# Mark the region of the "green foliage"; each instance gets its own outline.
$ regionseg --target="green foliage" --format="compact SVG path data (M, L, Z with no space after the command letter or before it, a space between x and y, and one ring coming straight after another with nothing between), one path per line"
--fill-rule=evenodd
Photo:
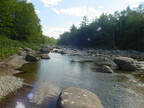
M19 49L19 47L23 47L23 44L21 42L9 39L5 36L0 35L0 58L4 58L13 54L17 53Z
M41 28L40 21L35 12L34 6L30 3L28 3L24 0L1 0L0 7L0 34L2 34L6 36L11 39L15 40L26 41L31 43L32 42L41 42L42 38L42 32Z
M50 44L48 45L52 45L56 44L56 39L52 38L54 37L43 36L43 44L45 45Z
M69 45L83 47L90 47L107 48L111 48L128 49L132 49L144 51L144 6L142 5L138 6L140 7L134 9L130 9L129 6L127 9L120 12L116 12L113 14L103 14L97 19L96 19L90 23L88 23L88 21L87 17L84 17L82 22L80 28L77 28L73 25L70 30L70 32L66 32L62 34L58 40L57 44L64 45Z
M25 0L1 0L0 3L0 57L4 58L8 56L18 52L19 47L29 47L33 49L37 49L39 48L41 43L42 43L42 32L41 28L40 21L35 12L35 10L33 4L25 2L27 1ZM52 43L54 42L51 38Z

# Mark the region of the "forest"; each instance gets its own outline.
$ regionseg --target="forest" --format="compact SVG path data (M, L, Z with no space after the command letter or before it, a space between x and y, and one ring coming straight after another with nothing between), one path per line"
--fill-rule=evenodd
M41 28L40 21L35 12L34 6L30 3L28 3L24 0L1 0L0 7L0 35L2 36L6 36L8 38L15 40L31 42L41 42L39 41L42 37L42 32Z
M54 44L56 40L52 38L47 37L42 35L42 28L40 22L40 20L37 15L35 11L35 9L32 3L30 3L25 0L1 0L0 3L0 57L5 57L17 52L19 47L27 47L36 48L41 45L43 41L45 44L50 42L50 44Z
M131 9L129 6L128 8L120 12L118 11L117 11L113 14L108 14L104 13L98 18L97 18L91 22L89 22L89 19L85 16L84 16L79 28L78 28L74 25L71 27L69 32L66 32L62 34L58 40L57 44L62 45L67 45L79 47L91 47L95 48L112 49L125 49L123 50L132 49L142 51L144 51L144 5L140 5L136 8Z

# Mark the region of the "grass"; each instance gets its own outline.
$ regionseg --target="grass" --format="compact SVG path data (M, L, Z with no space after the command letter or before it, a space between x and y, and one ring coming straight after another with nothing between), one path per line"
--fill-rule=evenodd
M20 46L22 48L26 48L27 47L32 49L36 49L35 50L40 48L40 43L34 43L30 42L32 43L25 42L14 40L12 40L4 36L0 35L0 58L3 59L14 54L18 53L19 51Z
M20 42L13 40L7 38L3 36L0 36L0 58L6 58L6 57L18 52L20 46L21 48L22 44Z

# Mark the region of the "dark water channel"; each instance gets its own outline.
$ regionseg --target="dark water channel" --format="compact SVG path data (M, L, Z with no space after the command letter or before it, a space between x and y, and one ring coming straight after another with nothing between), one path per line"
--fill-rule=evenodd
M138 81L132 76L130 74L116 73L111 74L101 73L95 72L95 68L94 70L95 65L92 63L87 63L71 62L72 59L76 59L77 57L65 55L63 55L51 53L50 55L51 59L49 60L42 60L38 63L32 63L24 65L25 66L21 69L25 72L17 75L17 76L23 78L24 78L25 82L31 84L35 87L41 89L39 94L38 92L37 95L39 95L35 98L41 98L47 95L41 95L40 93L52 94L56 94L54 95L50 95L51 97L53 96L57 96L56 93L52 93L56 91L60 92L64 88L73 86L74 87L78 87L82 88L87 89L95 93L100 99L104 107L105 108L144 108L144 85ZM26 89L24 88L18 92L14 97L10 96L7 100L4 108L18 108L14 106L19 103L15 103L17 102L21 102L24 106L25 104L25 108L33 108L37 107L46 108L55 108L55 101L51 102L49 102L49 105L45 105L46 101L40 104L44 104L42 105L37 105L30 102L29 103L30 99L27 99L29 94L32 98L35 94L35 89ZM35 100L39 100L41 99L37 99ZM33 101L36 102L38 101Z

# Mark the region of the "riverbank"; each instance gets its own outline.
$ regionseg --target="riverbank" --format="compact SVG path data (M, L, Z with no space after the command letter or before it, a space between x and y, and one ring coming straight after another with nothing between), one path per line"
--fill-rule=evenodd
M41 79L38 80L42 80L42 82L37 84L38 85L34 85L35 89L34 88L31 94L30 92L30 96L34 95L33 96L32 99L28 100L29 101L32 103L38 104L42 106L44 105L42 104L46 104L46 101L52 98L53 100L53 96L55 96L59 95L60 91L57 91L57 88L50 86L52 84L47 83L45 80L49 79L47 80L55 79L52 81L54 81L60 78L61 76L68 74L68 76L67 77L71 79L66 82L70 82L72 80L71 77L73 77L73 73L79 73L80 69L77 67L79 69L74 69L77 63L78 64L81 66L86 65L84 66L88 66L85 64L87 64L93 67L88 67L84 69L86 70L80 70L85 72L82 73L81 71L81 76L84 76L80 78L79 74L74 77L74 82L77 82L77 84L82 83L81 80L84 78L88 78L86 77L90 75L86 74L87 73L87 69L91 68L90 69L90 71L98 73L97 75L99 75L97 68L98 66L98 68L102 66L106 65L113 69L113 72L110 72L113 74L109 74L105 72L100 72L101 77L104 77L106 74L106 78L105 79L110 76L115 76L115 73L117 73L115 64L114 59L115 57L119 57L122 55L111 54L114 56L109 56L111 55L105 53L108 51L101 51L101 53L90 53L91 51L98 52L95 50L84 49L82 50L66 48L61 48L57 49L54 49L49 55L51 59L41 60L42 65L42 68L41 68L37 70L41 70L41 73L38 73L38 75L41 74L42 76L35 76L36 73L32 73L33 76L30 76L29 72L33 71L31 70L33 69L29 68L34 66L29 66L28 70L29 70L26 74L25 73L21 74L23 76L20 78L24 78L25 79L23 75L28 75L31 80L34 77L34 81L38 78L36 77L45 77ZM39 53L40 56L42 54L38 51L34 51L30 49L22 49L21 48L22 52L16 55L14 55L5 60L1 61L5 68L9 66L12 69L16 71L14 72L13 73L10 69L8 73L12 75L21 72L20 71L16 69L21 68L22 65L29 62L24 60L27 54L31 54L35 56L34 57ZM135 73L136 75L140 73L140 71L138 70L133 72L123 71L119 71L124 74L130 73L131 74ZM64 70L61 71L62 68L66 69L68 73L65 73L62 75L59 73L63 73ZM44 48L40 50L40 51L49 53L46 48ZM55 53L60 53L57 59L57 56L50 56L52 55L50 54L55 55ZM59 61L63 60L64 58L64 64L68 64L67 65L62 66L63 62L62 63ZM91 90L88 85L84 88ZM105 71L106 66L105 68L100 69L100 71ZM135 59L133 60L139 62L137 63L143 62ZM53 72L49 74L45 74L50 71L52 71ZM132 80L131 83L135 83L136 80ZM73 85L75 88L75 83L73 84L68 86L68 87ZM58 84L61 82L62 84L63 84L63 80L62 82L61 81L59 82L57 82ZM94 81L98 79L93 78L93 82ZM92 91L97 94L98 91ZM68 63L67 58L68 56L69 60L69 63ZM54 70L56 66L58 70ZM68 79L65 76L64 80ZM56 73L53 77L54 72L56 72ZM115 51L113 51L109 53L113 53ZM71 65L72 70L68 68L70 68ZM99 97L102 94L98 94ZM142 65L141 68L143 65L143 63L140 64ZM87 75L85 76L82 75L85 74ZM54 65L50 64L53 63L54 63ZM90 73L88 74L93 74L94 73ZM127 56L123 56L121 57L125 57ZM102 101L104 101L100 99L102 98L99 99ZM128 56L129 58L131 57L129 56ZM45 67L43 67L43 66L47 66ZM71 73L72 75L72 76L70 75ZM86 82L85 82L86 84L88 83ZM16 72L17 71L18 71L20 72ZM58 76L60 77L55 77ZM32 84L35 82L31 83ZM48 71L47 69L48 67Z
M1 59L0 64L0 100L3 99L3 98L11 93L12 93L18 90L20 88L24 86L22 85L25 85L23 81L23 79L16 77L12 76L21 72L19 69L25 64L29 62L25 60L26 55L33 52L36 52L34 51L29 48L23 49L21 49L23 48L19 49L19 53L17 54L12 55L5 59Z
M0 97L1 95L0 100L9 94L16 91L24 85L28 87L32 86L28 84L25 84L21 78L21 80L18 78L13 76L15 75L22 72L20 69L24 64L32 62L36 62L39 61L41 53L43 54L43 50L45 54L46 53L49 53L51 49L48 47L44 47L46 48L42 48L38 50L33 50L29 48L19 48L19 49L18 53L8 57L9 58L1 59L0 62L0 80L1 78L0 83L0 94L1 92ZM11 82L9 81L12 80ZM18 85L19 84L21 85Z

